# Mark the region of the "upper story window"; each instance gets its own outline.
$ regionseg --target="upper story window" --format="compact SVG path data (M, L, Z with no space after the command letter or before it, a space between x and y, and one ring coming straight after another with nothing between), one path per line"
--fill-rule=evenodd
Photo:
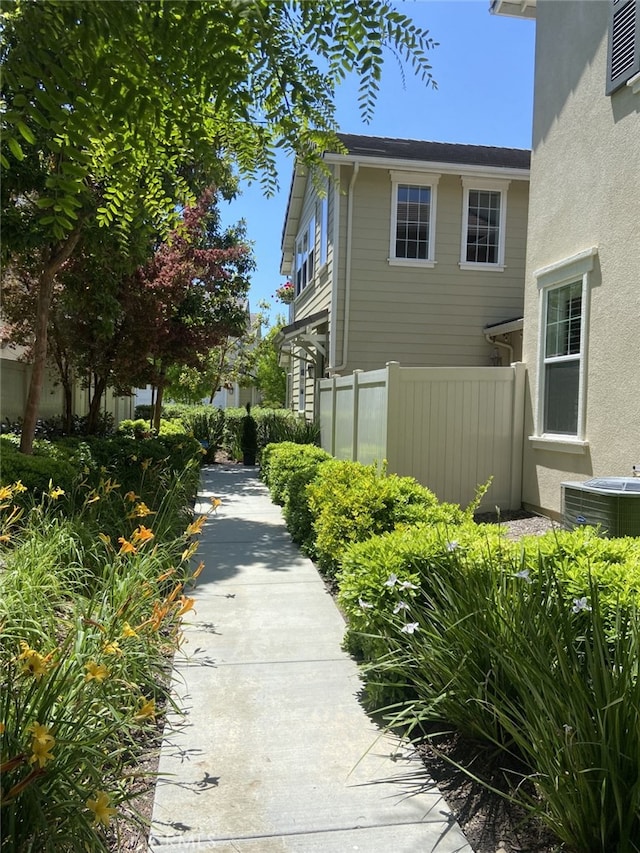
M314 273L315 239L315 217L311 217L296 240L295 253L295 269L294 271L296 296L300 294L312 280Z
M563 450L580 449L585 445L586 370L588 324L589 280L597 249L589 249L570 258L535 272L541 300L536 435L531 439Z
M391 172L392 188L392 202L390 263L423 266L433 266L435 262L434 256L436 211L436 195L439 176L421 173Z
M626 83L632 84L632 79L640 73L640 0L610 0L610 13L608 47L606 93L610 95Z
M319 266L321 267L327 262L328 248L328 197L329 187L327 182L325 187L326 193L320 200L320 237Z
M506 218L506 197L509 181L463 178L463 222L460 266L490 266L500 270L504 269Z

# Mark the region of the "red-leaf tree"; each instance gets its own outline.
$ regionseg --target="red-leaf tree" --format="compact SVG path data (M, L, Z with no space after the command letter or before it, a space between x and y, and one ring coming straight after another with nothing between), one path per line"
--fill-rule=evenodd
M194 207L185 209L181 226L160 245L149 262L136 271L133 284L124 294L130 328L122 328L126 344L121 348L120 361L132 369L129 378L139 385L150 383L156 387L154 423L158 428L164 391L168 382L167 371L174 365L197 366L209 350L229 335L242 335L247 321L248 275L254 266L251 248L243 238L243 229L230 229L220 234L218 212L214 202L214 193L210 190L202 196Z

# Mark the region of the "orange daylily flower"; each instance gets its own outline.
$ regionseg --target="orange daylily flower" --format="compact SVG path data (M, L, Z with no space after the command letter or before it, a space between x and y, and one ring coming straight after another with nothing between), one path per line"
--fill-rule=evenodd
M119 551L120 554L124 554L131 553L135 554L137 551L136 547L133 544L123 537L119 537L117 542L121 543L121 547Z
M166 600L168 603L172 603L177 597L183 589L183 584L178 582Z
M178 603L179 606L176 615L179 617L183 616L184 614L193 609L195 603L195 599L182 595Z
M176 571L175 567L171 567L171 568L161 574L156 578L156 582L160 583L172 576Z
M140 544L144 542L148 541L154 538L153 532L148 528L143 525L139 525L133 533L131 538L136 544Z
M186 530L186 535L198 535L201 533L202 529L207 517L203 515L193 522L189 524Z
M205 565L204 561L201 561L196 569L191 576L191 579L197 579L202 572L205 567Z

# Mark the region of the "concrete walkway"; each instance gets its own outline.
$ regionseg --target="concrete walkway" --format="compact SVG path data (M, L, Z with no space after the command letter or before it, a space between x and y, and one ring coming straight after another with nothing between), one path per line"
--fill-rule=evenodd
M174 689L178 704L186 713L170 715L165 728L149 845L155 853L347 853L473 853L439 793L410 749L390 736L381 734L356 699L361 686L356 663L340 649L345 623L312 563L292 544L279 507L273 505L255 470L232 465L204 468L196 512L205 513L216 495L223 503L204 526L198 556L207 563L195 589L196 607L185 627L186 643L174 662Z

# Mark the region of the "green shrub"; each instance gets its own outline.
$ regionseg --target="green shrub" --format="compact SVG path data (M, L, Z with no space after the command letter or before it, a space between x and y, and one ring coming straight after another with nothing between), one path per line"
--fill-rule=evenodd
M392 530L401 525L412 525L428 519L427 511L433 511L451 519L461 520L463 516L461 509L451 506L439 510L436 496L412 478L386 474L377 470L375 466L366 466L356 462L332 460L324 463L318 468L317 476L306 490L310 510L314 518L315 546L319 568L329 576L334 576L339 567L343 552L352 543L362 541L374 535Z
M34 455L27 455L20 453L17 444L3 435L0 439L0 454L2 460L0 482L5 485L20 481L36 499L48 492L52 486L61 488L67 495L71 492L77 473L76 467L66 453L55 454L44 448L49 442L38 442L34 448Z
M301 445L290 441L267 445L263 451L261 462L261 477L268 487L273 501L280 506L285 505L290 480L292 476L301 471L315 470L320 462L331 460L330 454L315 445Z

